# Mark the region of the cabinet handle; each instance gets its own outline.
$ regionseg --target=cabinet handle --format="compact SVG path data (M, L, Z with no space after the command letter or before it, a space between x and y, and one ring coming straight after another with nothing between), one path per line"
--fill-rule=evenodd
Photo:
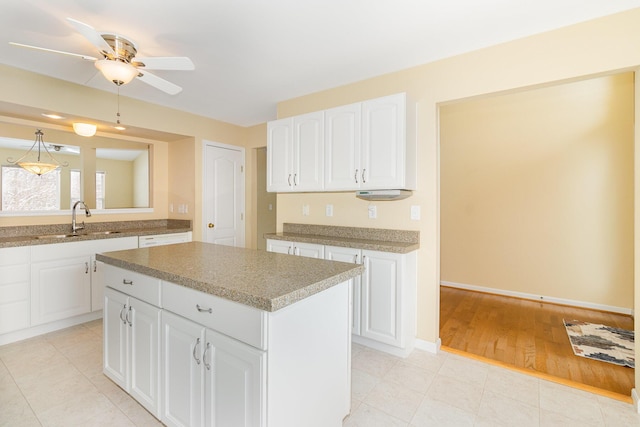
M288 185L291 186L291 174L289 174L288 177Z
M128 323L130 327L132 326L132 322L129 316L132 312L131 310L131 306L129 306L127 313L125 317L126 321L126 323Z
M97 262L95 259L93 262L93 272L97 272Z
M125 285L133 285L133 281L131 280L123 279L123 282L121 282Z
M293 178L294 186L297 186L298 185L297 180L297 174L294 174L294 180Z
M200 338L197 338L196 342L194 346L193 353L192 352L193 357L196 361L198 365L201 363L200 359L198 359L197 354L196 356L198 345L199 347L200 342Z
M202 359L205 366L207 370L211 370L211 366L208 362L207 364L206 356L207 358L207 353L209 350L211 346L212 345L208 342L207 342L205 350L203 354L203 358Z
M85 274L88 274L89 270L89 263L87 262L85 262Z
M354 179L356 184L358 184L358 169L356 169L354 175Z
M289 246L287 250L287 254L290 255L291 255L291 246Z
M365 177L365 173L366 169L363 169L362 174L362 182L365 183L366 183Z
M120 318L124 325L125 323L126 325L126 321L124 317L123 316L125 311L127 307L126 303L125 305L124 303L123 307L120 312Z
M199 305L199 304L196 304L196 307L199 312L206 312L212 314L212 308L204 308Z

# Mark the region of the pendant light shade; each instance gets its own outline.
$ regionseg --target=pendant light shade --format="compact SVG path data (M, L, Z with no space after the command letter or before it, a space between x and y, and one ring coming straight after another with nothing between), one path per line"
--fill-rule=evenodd
M113 60L103 59L95 62L95 66L99 69L106 79L114 83L118 86L129 83L138 75L138 71L135 67L128 63L120 60Z
M7 162L11 164L16 164L26 170L39 176L45 174L61 167L67 167L68 163L66 162L62 163L56 160L49 151L43 141L43 133L39 128L35 133L36 137L35 141L29 150L21 157L19 159L14 161L12 157L7 158ZM41 158L46 156L46 161L42 161Z

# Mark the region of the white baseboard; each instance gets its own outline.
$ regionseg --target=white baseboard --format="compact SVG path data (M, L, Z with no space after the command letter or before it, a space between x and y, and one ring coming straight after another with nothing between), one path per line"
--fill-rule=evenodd
M631 392L632 397L633 401L633 405L636 412L640 413L640 399L638 395L637 390L636 388L633 388Z
M431 342L419 339L415 339L415 348L418 349L432 353L436 354L439 353L441 346L441 340L439 337L436 342Z
M575 300L566 299L547 296L518 292L472 285L445 281L440 281L441 285L449 287L469 290L519 298L530 300L547 302L565 305L592 309L628 315L633 316L633 309L629 308L618 307Z
M0 345L3 345L31 338L51 332L73 326L95 320L103 317L103 310L97 311L77 316L70 318L32 327L25 329L7 333L0 335Z

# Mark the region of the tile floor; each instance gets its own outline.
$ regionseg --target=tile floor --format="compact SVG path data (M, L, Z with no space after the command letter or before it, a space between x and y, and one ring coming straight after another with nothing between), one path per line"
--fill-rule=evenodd
M433 426L640 426L640 416L634 412L631 405L444 352L436 355L416 350L405 360L354 344L352 360L353 396L352 415L345 420L344 427L404 426L408 427ZM101 373L102 324L99 320L17 343L0 346L0 426L111 426L157 426L161 424Z

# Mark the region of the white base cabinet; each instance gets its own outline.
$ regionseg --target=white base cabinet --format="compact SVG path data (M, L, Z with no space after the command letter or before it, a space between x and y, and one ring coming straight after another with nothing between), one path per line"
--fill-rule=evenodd
M150 304L112 289L105 288L105 296L103 324L104 342L103 368L106 375L122 388L129 393L143 406L151 413L159 418L160 412L160 309Z
M316 254L324 254L325 259L351 263L365 264L365 271L361 276L351 279L352 309L351 328L354 342L372 347L404 358L413 350L416 331L416 307L417 255L416 251L403 254L315 244L301 243L267 239L267 251L293 253L290 248L288 252L283 249L309 245L313 246Z
M164 311L162 317L163 345L163 373L164 381L163 394L164 407L161 421L168 426L256 426L265 425L264 416L261 411L264 406L265 374L266 353L249 346L168 311Z
M270 427L339 427L350 411L351 397L350 340L350 287L347 281L274 312L268 312L164 281L158 286L156 279L105 264L105 279L109 287L105 293L104 350L104 373L139 401L167 426ZM137 311L142 302L138 298L159 302L159 307L152 306L153 320L157 311L160 325L159 350L148 343L155 343L155 329L142 325L144 333L136 333ZM153 396L156 360L159 364L160 401L156 406L144 404ZM142 394L133 392L137 374L143 377L136 380L144 385ZM148 366L143 376L141 369Z
M267 251L272 252L292 255L323 259L325 258L324 253L324 246L319 244L305 243L283 241L270 239L267 239Z
M0 248L0 334L11 332L29 327L30 323L30 247L17 247L15 248Z

